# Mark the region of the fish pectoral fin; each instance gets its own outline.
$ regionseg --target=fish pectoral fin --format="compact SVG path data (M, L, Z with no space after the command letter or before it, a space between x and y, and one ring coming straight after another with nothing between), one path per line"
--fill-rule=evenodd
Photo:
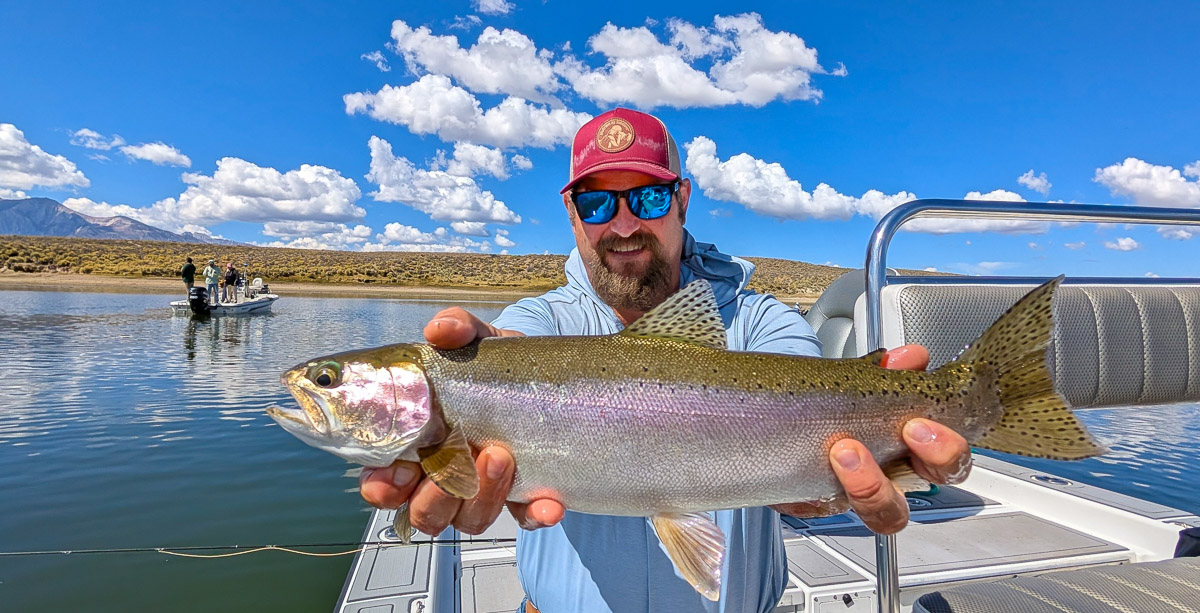
M449 434L441 444L419 451L421 466L427 477L448 494L458 499L471 499L479 492L479 479L469 445L461 429L456 426L451 429Z
M651 520L658 537L665 547L669 557L682 577L707 599L715 601L719 598L721 582L722 565L725 554L725 540L721 529L704 513L668 513L653 516Z
M393 521L393 529L401 543L406 545L411 544L412 526L409 517L409 508L408 503L404 503L396 509Z
M618 334L626 336L661 338L697 344L719 350L727 349L726 333L712 286L707 280L699 279L689 284L646 313Z
M907 460L900 460L900 461L881 467L884 474L892 483L899 492L904 493L915 491L923 491L929 489L931 483L917 474Z

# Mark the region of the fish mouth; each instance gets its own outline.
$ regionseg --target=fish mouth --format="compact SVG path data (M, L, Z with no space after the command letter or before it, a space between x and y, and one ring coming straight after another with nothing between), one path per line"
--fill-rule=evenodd
M329 407L325 397L313 390L302 372L301 367L281 375L281 381L299 405L294 407L272 406L267 408L267 414L288 431L295 433L302 432L309 434L329 435L331 431Z

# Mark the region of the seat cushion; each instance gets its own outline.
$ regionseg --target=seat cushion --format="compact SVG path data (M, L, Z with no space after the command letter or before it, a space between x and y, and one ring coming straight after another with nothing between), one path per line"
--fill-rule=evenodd
M1177 613L1183 611L1200 612L1200 558L1178 558L1170 560L1100 567L1019 577L992 582L963 585L923 595L914 604L912 611L916 613L1077 613Z

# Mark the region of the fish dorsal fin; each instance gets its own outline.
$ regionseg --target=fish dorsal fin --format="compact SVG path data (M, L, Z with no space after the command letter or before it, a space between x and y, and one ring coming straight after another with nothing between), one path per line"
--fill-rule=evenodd
M707 280L699 279L691 283L642 316L619 334L636 337L662 338L693 343L716 349L726 349L726 335L712 287Z
M454 426L445 440L437 446L420 450L421 465L428 478L449 495L461 499L469 499L475 497L479 488L478 476L468 443L461 429Z
M704 513L664 513L653 516L651 520L656 533L681 576L708 600L717 601L720 593L722 565L725 553L725 538L719 526Z

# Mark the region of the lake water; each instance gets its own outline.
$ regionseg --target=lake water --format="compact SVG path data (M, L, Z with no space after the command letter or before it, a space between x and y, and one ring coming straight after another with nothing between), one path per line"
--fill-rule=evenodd
M271 315L198 321L170 315L165 295L0 291L0 551L357 542L369 511L357 493L357 469L333 456L307 447L275 425L263 412L268 405L292 402L277 378L284 370L315 355L421 338L422 325L445 304L379 299L281 298ZM185 613L229 610L292 613L331 611L342 586L352 557L306 557L270 551L220 559L189 559L157 553L83 554L0 558L0 611L50 610L125 613L129 611L162 610ZM1075 463L1021 462L1107 488L1200 514L1193 479L1200 467L1200 404L1153 409L1085 411L1082 417L1114 450L1105 457ZM464 304L486 320L500 311L500 303Z

